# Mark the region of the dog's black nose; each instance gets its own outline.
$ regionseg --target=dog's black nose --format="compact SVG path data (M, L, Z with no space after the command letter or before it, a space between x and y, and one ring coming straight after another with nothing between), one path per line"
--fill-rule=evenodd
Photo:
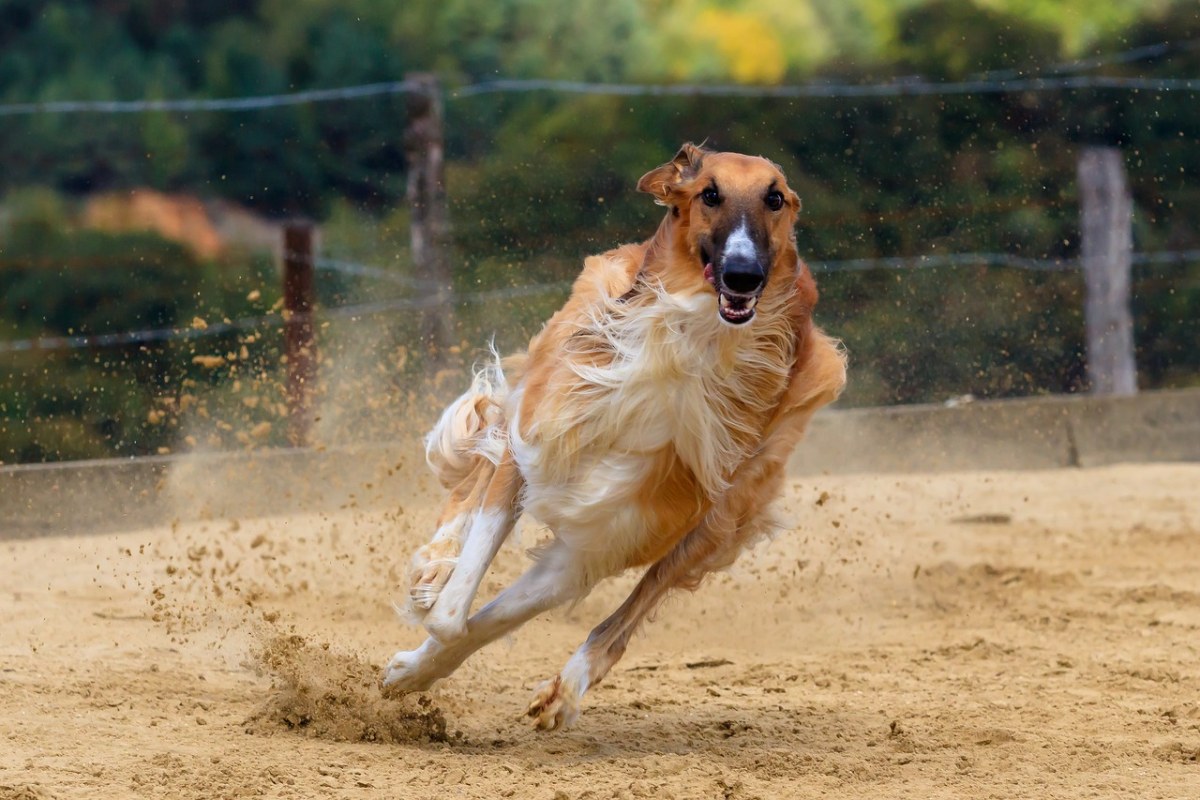
M765 273L755 258L727 258L723 266L722 281L727 289L738 294L751 294L757 292L765 282Z

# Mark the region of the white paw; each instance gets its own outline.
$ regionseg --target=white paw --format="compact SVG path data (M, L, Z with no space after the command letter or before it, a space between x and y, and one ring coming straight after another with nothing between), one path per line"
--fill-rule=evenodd
M425 691L436 681L438 677L425 668L425 659L420 649L415 651L399 651L391 659L385 669L383 685L387 687L395 686L398 690L407 692L416 691Z

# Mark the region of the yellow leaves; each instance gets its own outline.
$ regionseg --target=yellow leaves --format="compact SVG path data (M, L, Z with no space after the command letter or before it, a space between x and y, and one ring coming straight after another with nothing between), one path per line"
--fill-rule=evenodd
M798 72L805 71L830 55L833 45L830 31L813 8L813 0L749 0L715 3L710 0L683 0L665 7L654 28L663 32L655 47L663 53L660 63L667 64L670 75L674 80L719 81L766 85L777 84Z
M711 8L701 12L696 20L694 29L697 39L708 42L722 57L726 69L735 82L752 84L773 84L781 80L785 74L787 65L782 43L766 22L747 13Z

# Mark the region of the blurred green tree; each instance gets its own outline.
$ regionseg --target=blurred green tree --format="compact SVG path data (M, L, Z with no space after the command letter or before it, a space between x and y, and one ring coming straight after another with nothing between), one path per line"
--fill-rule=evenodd
M583 254L647 235L662 212L632 189L639 174L669 157L684 139L766 155L781 163L805 202L797 233L802 252L813 262L992 250L1037 259L1072 259L1078 253L1074 161L1084 143L1113 142L1125 150L1135 199L1135 240L1138 251L1200 249L1200 107L1193 92L1066 91L805 99L583 96L539 91L466 97L447 102L447 155L457 287L464 290L569 279ZM584 0L575 4L514 0L463 0L399 4L385 0L122 0L11 0L0 5L0 103L242 96L398 80L411 70L435 70L447 87L502 78L778 84L799 81L869 82L918 76L937 81L1035 72L1066 61L1168 42L1154 57L1096 67L1069 66L1082 74L1200 76L1200 15L1193 1L1143 0L1104 6L1082 0L799 0ZM303 214L335 220L336 238L358 260L409 267L395 255L402 242L404 98L384 97L238 113L52 114L6 117L0 128L0 194L35 184L51 191L9 195L0 223L0 331L6 337L181 324L206 306L236 317L249 286L274 282L263 262L203 263L161 240L71 231L70 198L100 190L146 186L238 201L273 216ZM981 265L906 273L879 269L822 275L824 320L847 339L856 365L846 403L921 402L967 393L990 397L1081 388L1079 287L1071 274L1019 272ZM0 459L148 451L170 440L167 429L130 423L168 380L221 381L232 372L192 370L185 351L3 356L17 365L0 387ZM1139 365L1145 387L1196 384L1199 373L1200 266L1192 263L1139 265L1135 278ZM464 313L465 324L506 324L502 342L534 329L554 301L547 296ZM51 437L14 444L14 426L29 418ZM382 291L342 278L329 297Z

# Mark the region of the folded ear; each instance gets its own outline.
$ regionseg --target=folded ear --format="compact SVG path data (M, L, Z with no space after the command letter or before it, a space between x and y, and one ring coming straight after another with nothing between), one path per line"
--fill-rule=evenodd
M684 144L672 160L648 172L638 181L637 189L655 196L655 202L661 205L667 205L675 188L683 182L692 179L700 171L705 150L689 142Z

